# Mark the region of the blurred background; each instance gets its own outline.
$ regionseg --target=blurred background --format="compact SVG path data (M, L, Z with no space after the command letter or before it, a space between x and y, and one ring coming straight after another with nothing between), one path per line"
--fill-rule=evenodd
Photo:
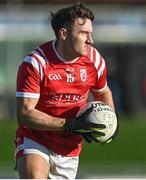
M131 178L141 178L146 177L146 145L145 141L146 137L146 0L85 0L79 2L86 2L89 7L95 13L94 30L93 37L95 46L105 59L108 67L108 79L109 85L112 90L117 112L120 114L120 129L118 137L112 142L106 145L100 146L96 144L85 144L81 156L79 169L77 178ZM25 56L27 54L40 44L55 38L54 34L50 26L49 17L51 11L56 11L62 7L66 7L76 1L70 0L0 0L0 178L18 178L17 174L14 170L15 163L14 158L14 149L13 142L15 135L16 124L15 103L15 97L16 75L19 64Z

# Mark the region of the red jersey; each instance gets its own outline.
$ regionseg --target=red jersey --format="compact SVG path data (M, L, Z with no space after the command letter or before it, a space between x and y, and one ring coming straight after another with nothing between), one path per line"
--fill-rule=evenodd
M69 62L65 61L60 57L55 48L55 41L50 41L40 46L33 51L28 55L24 59L19 68L17 76L17 88L16 97L20 97L35 98L39 100L35 108L41 111L53 116L63 118L74 118L78 113L85 105L87 101L89 92L90 90L101 91L106 88L107 84L106 77L106 70L105 61L95 48L91 47L88 52L87 56L80 57L73 61ZM78 135L68 132L61 132L41 130L36 130L22 126L19 126L16 133L18 138L25 137L32 139L43 145L47 148L59 154L67 156L75 156L79 155L82 147L82 137Z

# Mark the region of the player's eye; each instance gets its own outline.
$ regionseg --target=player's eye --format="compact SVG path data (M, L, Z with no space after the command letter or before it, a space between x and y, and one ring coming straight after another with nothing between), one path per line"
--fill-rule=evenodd
M81 34L86 35L90 34L86 31L81 31Z

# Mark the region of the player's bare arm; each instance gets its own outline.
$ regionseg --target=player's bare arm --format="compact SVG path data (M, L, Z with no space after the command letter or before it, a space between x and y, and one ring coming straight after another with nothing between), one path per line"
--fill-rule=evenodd
M110 88L107 86L105 90L101 92L97 92L93 91L92 93L93 95L94 101L102 101L109 105L111 108L112 106L112 108L115 112L115 110L112 94Z
M35 107L38 101L37 99L29 98L17 98L17 116L18 122L21 126L22 125L35 129L43 130L56 131L61 131L64 129L62 128L65 122L65 119L61 118L57 118L49 115L36 109Z

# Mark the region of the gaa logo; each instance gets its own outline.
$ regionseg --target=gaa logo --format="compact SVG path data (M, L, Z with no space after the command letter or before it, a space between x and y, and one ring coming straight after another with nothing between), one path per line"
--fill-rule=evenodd
M59 74L49 74L48 76L49 80L62 80L61 75Z

